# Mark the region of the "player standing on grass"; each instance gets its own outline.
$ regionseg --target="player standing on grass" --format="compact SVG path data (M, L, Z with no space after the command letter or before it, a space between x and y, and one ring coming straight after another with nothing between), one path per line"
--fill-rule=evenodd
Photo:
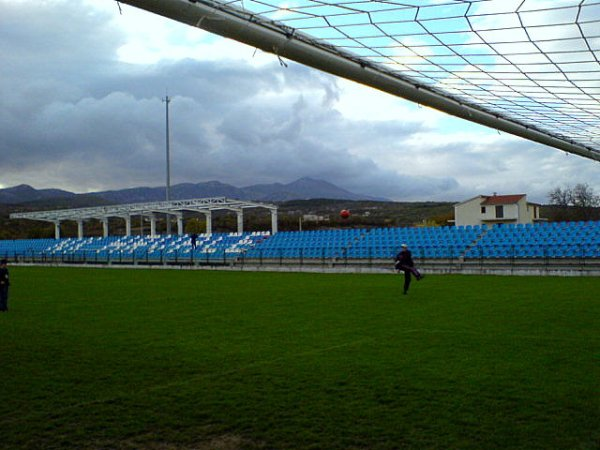
M415 267L411 252L408 248L407 244L402 244L402 248L400 252L396 255L395 262L395 268L397 272L404 271L404 289L403 294L407 295L410 286L411 280L411 274L415 276L418 281L424 277Z
M7 267L7 260L3 258L0 262L0 312L8 312L8 289L10 284L9 281L9 273Z

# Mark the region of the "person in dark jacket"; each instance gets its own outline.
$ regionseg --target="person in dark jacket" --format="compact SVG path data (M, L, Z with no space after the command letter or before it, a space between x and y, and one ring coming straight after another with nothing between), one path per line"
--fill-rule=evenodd
M396 255L395 262L395 268L397 272L404 271L404 296L408 293L411 281L411 275L414 275L417 280L421 280L423 276L415 267L411 252L406 244L402 244L402 248L400 252Z
M7 260L3 258L0 262L0 312L8 312L8 289L10 284L9 279L9 274L7 266Z

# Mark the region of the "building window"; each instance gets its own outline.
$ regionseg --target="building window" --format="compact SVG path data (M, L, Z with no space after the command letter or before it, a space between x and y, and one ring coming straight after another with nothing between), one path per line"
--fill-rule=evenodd
M496 211L496 218L502 218L504 217L503 210L503 206L501 205L499 205L495 207Z
M483 206L481 208L481 214L486 214L486 208L487 207Z

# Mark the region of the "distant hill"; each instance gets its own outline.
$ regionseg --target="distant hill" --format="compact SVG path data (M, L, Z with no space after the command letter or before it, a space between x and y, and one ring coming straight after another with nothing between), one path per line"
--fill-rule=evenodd
M60 198L74 198L79 194L57 189L44 189L38 190L26 184L22 184L11 188L0 189L0 203L5 204L14 204L38 201L43 201Z
M243 188L244 194L248 199L267 201L283 201L298 200L321 199L362 200L372 200L387 201L387 199L372 197L353 193L328 182L305 177L288 184L275 183L273 184L260 184Z
M194 184L190 183L177 184L171 187L170 198L176 200L193 198L224 197L246 200L279 202L293 200L324 199L388 201L387 199L358 194L343 189L329 182L306 177L287 184L278 183L254 185L240 188L217 181L212 181ZM61 199L60 204L72 202L80 207L82 203L133 203L165 200L165 187L141 187L84 194L79 194L57 189L43 189L39 190L27 185L21 185L0 190L0 204L20 204Z
M242 189L216 181L195 184L189 183L184 183L171 186L170 197L173 200L177 200L194 198L223 197L246 200L249 200ZM119 190L103 191L92 194L114 203L132 203L158 201L165 200L165 186L159 187L141 187Z

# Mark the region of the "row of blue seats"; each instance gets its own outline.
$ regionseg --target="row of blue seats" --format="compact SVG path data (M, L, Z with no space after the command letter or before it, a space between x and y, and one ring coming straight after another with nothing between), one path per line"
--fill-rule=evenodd
M482 246L471 249L466 253L465 258L563 258L596 258L600 257L600 245L579 245L568 245L560 247L554 246L509 245L493 246Z
M408 243L416 258L497 257L574 257L582 255L586 257L600 257L600 222L587 222L523 225L443 227L392 228L324 230L297 232L281 232L272 236L267 232L217 234L197 236L197 249L192 249L190 235L148 236L115 236L104 238L35 239L31 240L0 241L0 256L16 257L20 256L54 258L71 257L89 260L120 259L131 259L230 258L243 256L251 258L393 258L402 243Z
M192 250L191 236L187 235L180 236L174 235L154 237L146 236L113 236L105 238L69 238L56 240L50 239L0 241L0 256L11 257L32 257L44 259L62 259L67 258L92 261L115 259L167 259L185 257L193 258L218 257L233 257L238 256L244 251L264 239L269 233L252 232L240 234L236 233L225 234L199 235L197 239L197 248Z
M481 238L474 247L468 249L465 255L466 258L482 257L487 258L501 258L506 257L529 258L549 257L553 258L600 257L600 221L588 221L586 222L559 222L520 226L498 226L490 228Z

